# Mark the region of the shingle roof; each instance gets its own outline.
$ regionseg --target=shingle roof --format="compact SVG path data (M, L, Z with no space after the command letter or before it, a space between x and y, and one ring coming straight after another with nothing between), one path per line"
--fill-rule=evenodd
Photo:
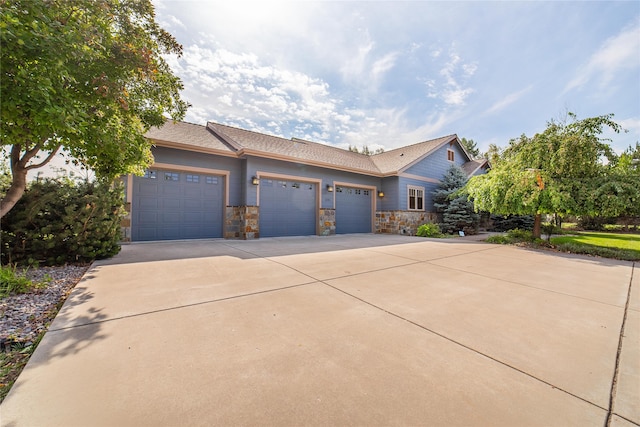
M426 141L384 152L370 157L383 174L391 174L399 172L409 167L443 145L455 140L457 138L456 134Z
M222 138L238 145L244 152L261 153L272 156L277 155L304 161L309 161L319 164L358 170L369 173L379 174L380 172L369 156L360 154L323 144L297 139L291 140L210 122L206 126Z
M442 146L457 140L456 134L418 143L370 156L353 152L328 145L307 141L295 138L287 139L212 122L208 122L206 126L168 120L162 127L149 129L146 136L159 144L175 147L182 146L192 147L199 151L213 151L234 156L253 155L288 160L345 170L351 170L372 175L394 175L408 168ZM475 172L481 166L472 161L462 166L468 174Z
M476 159L468 162L467 162L461 166L462 170L466 173L467 176L470 176L474 174L478 169L482 167L489 162L488 161L487 159Z
M152 127L144 136L155 141L160 142L168 143L168 145L184 145L202 148L209 150L225 151L230 153L234 152L226 145L213 136L213 135L205 126L183 122L179 122L167 120L162 127Z

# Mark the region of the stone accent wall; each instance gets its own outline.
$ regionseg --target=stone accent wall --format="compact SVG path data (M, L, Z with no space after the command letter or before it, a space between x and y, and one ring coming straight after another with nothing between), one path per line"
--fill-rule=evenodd
M320 236L327 236L336 234L335 220L335 209L325 209L321 208L319 211L319 232L318 232Z
M437 221L437 214L433 212L398 211L377 211L375 218L375 227L376 233L385 234L392 234L415 235L418 227L425 223L432 223Z
M226 239L233 239L250 240L259 238L259 208L256 206L227 206L225 210L224 237Z
M121 225L120 223L121 231L121 242L131 242L131 203L128 202L124 204L125 210L125 214L121 220Z

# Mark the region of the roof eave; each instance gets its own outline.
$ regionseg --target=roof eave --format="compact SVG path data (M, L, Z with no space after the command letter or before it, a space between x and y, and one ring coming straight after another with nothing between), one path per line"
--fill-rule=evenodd
M384 177L385 175L380 172L363 169L337 165L330 163L298 158L281 154L269 153L257 150L243 148L237 152L238 157L242 157L251 156L297 163L312 166L321 167L327 169L363 174L376 177Z
M170 148L195 152L218 155L237 158L237 156L234 152L205 147L183 143L180 143L152 138L146 138L151 141L153 145L161 147Z

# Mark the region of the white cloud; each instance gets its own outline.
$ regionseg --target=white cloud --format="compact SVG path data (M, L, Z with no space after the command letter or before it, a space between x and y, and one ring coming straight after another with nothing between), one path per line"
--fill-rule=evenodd
M454 49L450 49L448 61L443 64L439 72L444 81L439 82L433 79L429 79L425 81L428 89L427 96L430 98L435 98L444 101L446 105L460 106L464 106L468 97L476 90L466 86L467 80L474 75L478 67L477 63L464 63L458 53ZM434 57L438 58L440 54Z
M487 115L495 113L503 109L519 100L523 96L530 91L533 87L533 85L529 85L523 89L509 94L496 102L487 110L485 111L484 115Z
M640 21L637 21L634 25L623 30L617 35L606 40L595 53L593 53L585 65L581 66L577 74L565 87L564 92L581 87L591 80L598 79L601 85L605 85L611 82L615 77L618 72L624 69L630 69L637 68L639 63L638 59L640 54Z

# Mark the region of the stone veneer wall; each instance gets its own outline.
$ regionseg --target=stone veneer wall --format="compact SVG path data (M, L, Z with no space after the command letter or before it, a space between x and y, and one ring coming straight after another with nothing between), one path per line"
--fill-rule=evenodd
M120 225L121 229L121 242L131 242L131 204L132 203L128 202L124 204L125 210L125 215L122 217Z
M325 236L334 235L336 234L335 219L335 209L322 209L322 207L319 211L319 236Z
M433 212L398 211L377 211L375 218L375 227L376 233L387 234L394 234L415 235L418 227L425 223L432 223L437 221L437 214Z
M259 238L259 208L256 206L227 206L225 210L224 237L226 239L233 239L250 240Z

